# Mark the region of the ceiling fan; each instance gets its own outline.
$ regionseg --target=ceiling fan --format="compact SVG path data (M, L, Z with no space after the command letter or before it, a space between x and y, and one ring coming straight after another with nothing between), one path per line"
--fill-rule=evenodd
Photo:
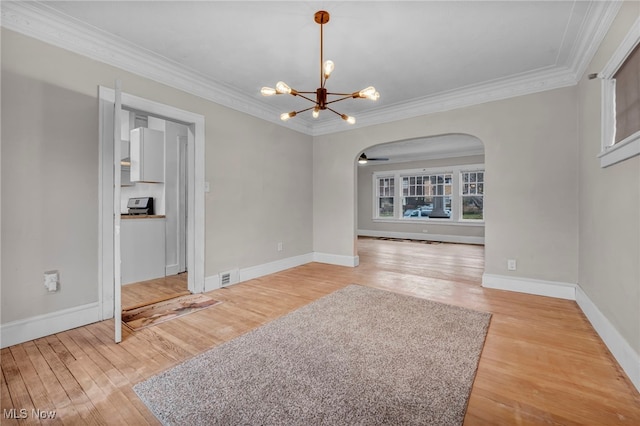
M387 161L390 159L388 158L369 158L365 155L364 151L359 158L358 163L361 164L365 164L370 161Z

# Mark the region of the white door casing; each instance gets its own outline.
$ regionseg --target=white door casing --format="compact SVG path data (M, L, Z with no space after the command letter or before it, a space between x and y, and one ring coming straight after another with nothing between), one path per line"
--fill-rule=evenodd
M188 289L193 293L200 293L204 291L204 182L205 120L203 116L122 92L121 98L122 108L139 111L151 115L185 124L188 128L187 143L187 222L186 251L188 278ZM114 250L113 244L115 228L111 217L120 206L119 202L114 204L115 181L120 176L114 177L115 162L114 151L111 144L114 139L114 108L116 95L113 89L99 86L100 112L100 173L99 200L100 204L99 225L99 299L102 310L102 319L113 318L115 309Z

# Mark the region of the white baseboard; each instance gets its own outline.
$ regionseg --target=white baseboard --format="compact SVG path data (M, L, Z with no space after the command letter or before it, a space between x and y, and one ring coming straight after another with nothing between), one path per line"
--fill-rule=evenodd
M579 306L597 333L601 338L619 364L626 373L638 391L640 392L640 356L629 344L589 298L583 290L578 286L576 293L576 301Z
M174 264L170 265L166 265L165 268L165 275L168 276L176 275L180 273L178 264Z
M313 262L313 255L309 252L308 254L300 255L251 267L240 269L239 278L239 282L245 281L278 272L308 263Z
M350 256L330 254L325 253L313 252L313 261L315 262L332 264L342 266L355 267L359 265L359 256Z
M204 288L204 292L208 292L217 289L221 288L220 281L220 274L216 274L209 276L205 277Z
M258 278L264 276L309 263L313 261L313 254L309 253L302 255L296 256L246 268L239 269L234 269L231 274L232 278L230 284L234 284L252 279ZM221 282L220 278L225 272L205 277L205 292L221 288Z
M541 280L518 277L514 277L484 273L482 280L482 287L497 289L524 293L551 297L572 300L576 300L576 284Z
M359 256L346 256L313 252L263 264L237 270L232 276L230 284L234 284L264 276L309 263L314 262L327 263L342 266L347 266L354 267L359 265ZM220 276L225 273L220 273L206 277L204 291L206 292L221 288L220 281Z
M67 330L92 323L102 320L100 306L98 302L92 303L71 308L7 323L0 326L0 332L1 338L0 347L4 348L10 346Z
M404 232L379 231L375 230L363 230L359 229L357 232L358 236L375 237L390 238L407 239L427 241L432 241L454 243L475 244L484 245L484 237L447 235L439 234L412 233Z

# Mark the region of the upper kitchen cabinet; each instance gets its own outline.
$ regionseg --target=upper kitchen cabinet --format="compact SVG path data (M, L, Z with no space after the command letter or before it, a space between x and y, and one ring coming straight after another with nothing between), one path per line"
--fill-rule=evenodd
M165 154L165 149L164 132L147 128L135 128L130 133L130 178L131 182L145 182L160 183L164 182Z

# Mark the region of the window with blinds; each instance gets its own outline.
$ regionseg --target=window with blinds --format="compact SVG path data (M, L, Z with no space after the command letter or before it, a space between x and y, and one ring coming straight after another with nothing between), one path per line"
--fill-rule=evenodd
M627 138L640 130L640 45L637 45L623 63L618 70L613 76L615 80L615 134L614 143L617 143Z
M640 16L630 28L626 36L618 47L613 53L608 62L598 75L602 81L601 114L601 151L599 157L601 167L608 167L636 156L640 155Z

